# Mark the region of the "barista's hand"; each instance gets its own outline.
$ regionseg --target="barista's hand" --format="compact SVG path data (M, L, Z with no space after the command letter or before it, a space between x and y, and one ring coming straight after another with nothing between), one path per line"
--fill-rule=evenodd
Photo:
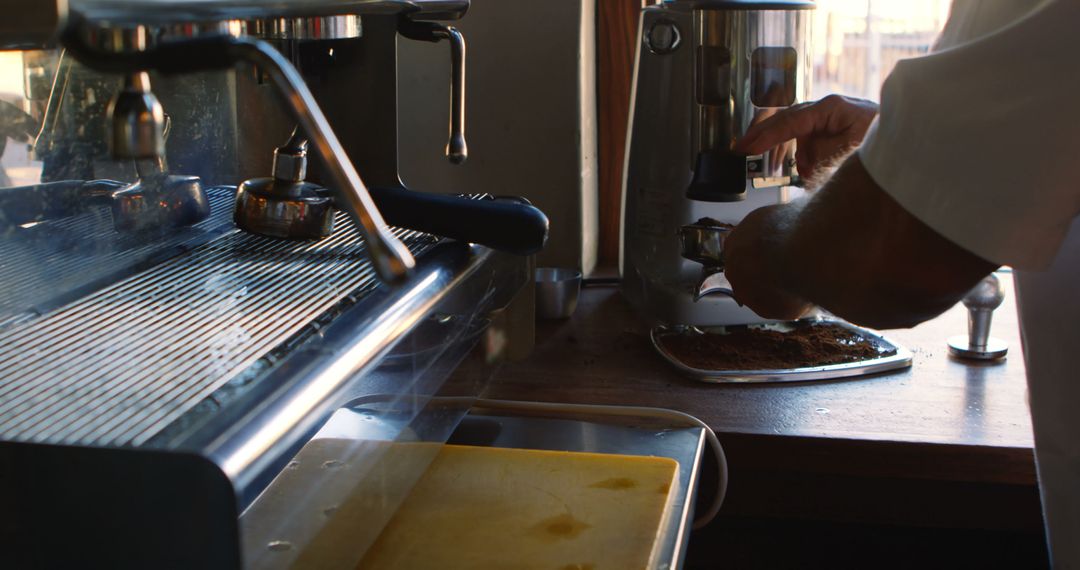
M792 106L773 115L750 127L744 137L735 144L733 151L749 155L760 154L793 139L797 140L796 160L800 176L812 179L829 160L843 155L854 146L861 142L878 111L877 104L867 100L835 95L830 95L820 100Z
M743 219L729 235L724 243L725 274L732 286L736 300L745 305L762 317L779 320L791 320L799 318L808 313L813 306L786 290L780 269L784 263L780 240L775 239L797 214L798 206L794 204L784 204L764 207L754 210Z

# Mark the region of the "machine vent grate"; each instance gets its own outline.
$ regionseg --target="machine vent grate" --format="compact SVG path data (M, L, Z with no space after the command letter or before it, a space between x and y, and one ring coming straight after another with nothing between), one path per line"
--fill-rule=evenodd
M207 190L212 216L192 226L171 230L168 235L148 237L142 233L115 232L110 208L96 208L74 216L43 222L32 227L18 228L0 240L0 277L4 286L0 290L0 327L35 317L57 307L57 298L62 304L89 292L81 290L89 284L115 281L118 275L130 274L131 268L168 258L235 229L231 222L234 189L230 187L214 187Z
M371 289L376 283L363 241L346 216L338 212L334 235L317 242L284 241L234 231L36 318L0 330L0 440L98 446L139 446L252 365L261 357L296 335L307 325L348 297ZM408 230L394 230L417 256L437 241L432 236Z

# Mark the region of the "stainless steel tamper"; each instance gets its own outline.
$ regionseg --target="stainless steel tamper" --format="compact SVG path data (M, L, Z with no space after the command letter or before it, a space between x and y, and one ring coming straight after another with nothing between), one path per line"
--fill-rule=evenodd
M994 360L1004 357L1008 350L1008 345L1005 341L989 336L993 312L1004 300L1004 291L998 278L993 274L989 274L961 300L968 310L968 333L966 337L961 335L950 337L948 341L950 354L959 358L978 360Z

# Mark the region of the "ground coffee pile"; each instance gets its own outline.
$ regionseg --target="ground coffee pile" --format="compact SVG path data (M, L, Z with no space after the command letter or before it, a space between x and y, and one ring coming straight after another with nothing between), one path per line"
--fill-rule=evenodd
M894 355L896 350L881 351L874 343L843 327L831 324L814 324L800 327L787 332L758 328L742 328L730 330L724 334L670 335L659 338L663 348L685 365L702 370L769 370L812 367L860 361Z

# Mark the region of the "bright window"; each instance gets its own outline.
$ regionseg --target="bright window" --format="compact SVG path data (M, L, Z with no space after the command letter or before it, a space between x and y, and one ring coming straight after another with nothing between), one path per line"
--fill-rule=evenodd
M818 0L815 16L813 98L818 99L833 92L878 101L882 83L899 59L914 57L927 53L947 19L950 0Z

